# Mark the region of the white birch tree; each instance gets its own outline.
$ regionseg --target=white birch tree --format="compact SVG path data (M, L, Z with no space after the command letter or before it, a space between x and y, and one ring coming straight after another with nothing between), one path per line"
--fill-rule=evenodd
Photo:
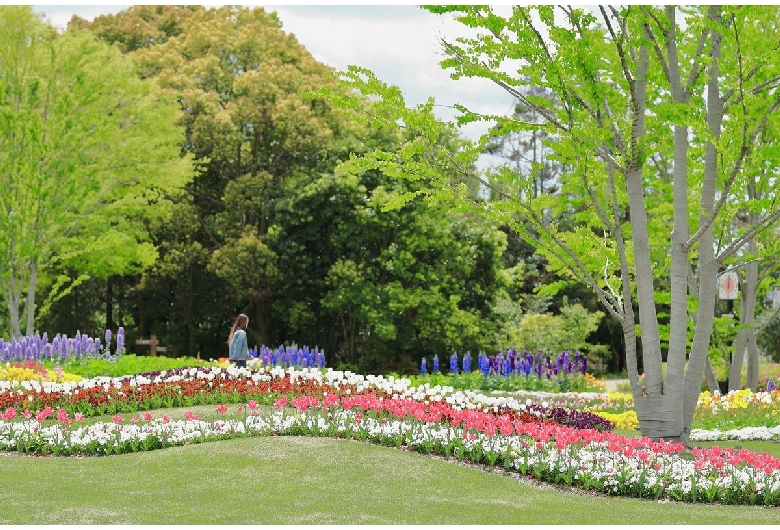
M761 133L778 119L780 68L775 32L757 31L757 24L773 24L778 11L772 6L695 6L690 8L638 6L600 6L590 9L515 6L506 17L485 6L427 7L433 12L454 14L456 19L473 30L474 37L442 41L447 57L442 63L454 77L481 77L493 81L542 118L536 122L523 122L512 116L481 116L460 105L459 125L481 120L496 122L503 132L542 129L556 139L546 145L570 171L561 178L561 197L530 194L533 176L505 168L481 182L488 188L496 177L502 188L492 187L491 199L476 204L438 169L444 164L467 168L487 142L486 137L472 149L452 155L438 145L442 127L432 117L433 102L407 110L399 91L376 80L370 72L355 67L342 74L345 82L366 95L381 96L365 120L398 123L416 132L399 157L380 152L352 160L342 167L347 172L372 168L423 183L419 192L398 197L397 205L422 194L436 201L456 200L461 208L490 216L524 234L563 273L590 286L605 308L622 325L629 379L642 435L687 443L701 385L713 326L717 275L727 259L738 260L737 252L749 241L775 224L780 216L776 202L747 200L740 206L756 213L753 224L730 231L728 240L715 240L714 229L733 216L732 198L743 190L748 177L760 175L776 189L776 158ZM656 292L664 285L659 279L668 277L669 343L664 373ZM656 151L673 159L671 197L647 160ZM674 226L670 233L658 233L649 206L668 199ZM547 220L567 214L576 228L565 231ZM552 92L558 100L529 97L531 85ZM358 109L358 103L333 96L333 102ZM566 199L584 193L590 200L584 205ZM664 257L654 257L650 246L663 244ZM770 169L757 175L752 170L759 160ZM645 373L644 387L640 381L640 365ZM518 193L506 193L507 185Z

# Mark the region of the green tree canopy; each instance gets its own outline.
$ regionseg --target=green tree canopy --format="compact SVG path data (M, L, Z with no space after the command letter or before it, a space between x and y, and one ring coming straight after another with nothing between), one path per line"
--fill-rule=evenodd
M39 275L54 267L73 267L83 275L139 270L155 259L155 252L149 241L147 221L169 214L167 194L192 179L191 161L179 155L184 130L176 125L177 105L171 97L160 93L154 83L138 80L132 62L113 47L96 41L88 32L70 30L60 35L37 17L29 6L4 6L0 8L0 22L5 29L0 36L0 202L0 286L9 310L11 335L21 335L21 310L26 311L26 332L32 334L35 328L35 291Z

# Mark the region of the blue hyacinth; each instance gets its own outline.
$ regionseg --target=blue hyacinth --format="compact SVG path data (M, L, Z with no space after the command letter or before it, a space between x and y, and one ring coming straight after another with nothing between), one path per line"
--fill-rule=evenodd
M425 358L422 358L422 360L420 366L420 373L421 375L425 375L427 372L427 367Z
M437 354L435 354L433 360L433 368L432 373L439 373L439 360Z
M457 374L458 372L458 359L457 354L453 352L453 353L450 358L450 373L453 374Z
M465 356L463 357L462 362L462 369L463 373L467 373L465 374L471 373L471 357L470 352L467 352Z

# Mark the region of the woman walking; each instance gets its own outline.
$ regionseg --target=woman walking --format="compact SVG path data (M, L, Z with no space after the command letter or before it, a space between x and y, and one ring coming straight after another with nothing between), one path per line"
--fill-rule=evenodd
M249 358L246 331L249 320L245 314L239 314L236 318L229 335L227 342L229 346L229 361L239 367L246 367L246 362Z

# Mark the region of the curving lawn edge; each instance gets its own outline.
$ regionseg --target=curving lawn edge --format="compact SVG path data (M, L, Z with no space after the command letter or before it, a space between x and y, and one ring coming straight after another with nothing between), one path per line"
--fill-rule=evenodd
M351 440L288 436L240 438L108 457L73 458L33 457L14 454L0 455L0 481L5 509L0 512L1 524L460 524L716 524L731 520L744 524L775 524L780 513L778 508L727 506L662 502L604 496L541 484L507 471L485 472L482 467L452 462L415 453Z

